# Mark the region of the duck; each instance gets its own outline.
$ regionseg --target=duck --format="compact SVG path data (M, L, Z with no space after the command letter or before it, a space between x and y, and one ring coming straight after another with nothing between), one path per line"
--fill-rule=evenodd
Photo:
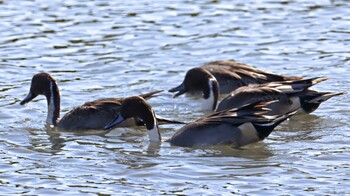
M313 112L324 102L333 97L348 93L346 91L338 92L324 92L316 90L311 88L315 84L328 80L328 78L322 77L317 77L315 78L306 79L291 81L284 81L267 83L263 84L255 85L244 86L237 89L230 94L225 97L218 105L215 111L221 111L230 108L234 107L238 107L239 105L261 101L278 100L278 101L274 103L269 105L270 110L269 115L275 115L283 113L294 110L298 107L297 115L309 114Z
M202 94L202 110L216 111L220 111L241 106L248 103L253 103L259 101L266 101L277 100L279 101L269 105L271 110L269 114L285 113L294 110L295 108L299 108L297 114L308 114L314 112L321 104L332 97L348 93L346 92L324 92L309 88L314 85L327 80L329 78L321 77L317 77L306 79L299 79L269 82L261 84L250 84L246 86L241 86L224 97L220 102L218 101L220 92L219 83L213 75L208 71L202 68L192 68L187 74L185 78L183 88L176 93L173 97L175 98L187 92L194 92ZM192 77L197 79L190 83L187 77Z
M263 114L268 110L266 107L271 102L260 102L253 104L247 104L238 108L217 112L202 117L192 122L186 124L169 139L165 141L174 146L187 147L206 147L222 145L227 145L238 148L252 143L260 141L268 137L275 127L291 116L295 114L295 110L285 114L272 116ZM155 117L155 113L152 108L145 99L139 96L133 96L128 98L122 103L121 108L114 120L109 123L105 128L105 130L111 129L115 126L131 118L137 118L142 119L146 127L150 141L159 143L163 141L160 134L157 120Z
M205 64L200 67L196 67L189 70L186 74L183 82L178 86L169 90L171 92L179 92L187 90L188 85L196 85L197 81L196 75L193 69L198 70L205 70L209 72L211 76L215 77L219 84L220 92L221 94L225 94L229 93L238 88L242 86L246 86L250 84L261 84L275 81L279 81L296 80L304 78L300 76L287 76L275 74L263 71L251 66L231 60L218 60Z
M46 98L48 107L48 111L46 121L47 125L54 127L60 130L69 131L75 131L102 130L114 117L119 111L122 104L125 98L103 98L87 102L82 105L76 107L69 111L60 119L60 92L56 81L49 73L41 72L34 75L32 78L30 89L27 95L20 103L20 105L24 105L31 101L39 95L44 95ZM120 125L121 127L128 126L142 125L144 123L138 119L132 119ZM163 91L160 90L138 95L144 98L148 99ZM158 117L159 121L165 123L181 123L180 121L174 121Z

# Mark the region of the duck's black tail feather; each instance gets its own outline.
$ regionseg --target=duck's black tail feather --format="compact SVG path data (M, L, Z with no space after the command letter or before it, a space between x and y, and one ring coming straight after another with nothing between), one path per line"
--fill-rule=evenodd
M286 94L290 95L302 92L306 90L310 87L323 81L329 80L327 79L329 78L321 77L313 77L315 78L304 79L292 80L282 81L278 81L261 84L257 85L263 87L265 86L273 88L281 91Z
M342 94L347 94L346 90L341 92L321 92L315 93L314 97L306 102L313 103L321 103L335 96L344 95Z
M338 92L322 92L311 90L310 90L300 95L300 100L302 109L307 113L310 113L314 111L318 108L320 104L335 96L337 96L342 95L347 93L346 91Z
M141 97L145 99L149 99L158 95L155 94L157 94L163 91L164 90L156 90L158 91L154 91L147 93L138 95Z
M185 122L174 120L164 118L157 115L156 114L156 118L158 122L160 125L165 124L186 124Z
M276 127L290 117L296 114L298 110L294 110L282 115L273 116L267 115L263 115L263 116L265 120L263 120L260 122L254 122L253 124L255 127L258 133L260 138L263 139L269 136L269 135L275 128Z

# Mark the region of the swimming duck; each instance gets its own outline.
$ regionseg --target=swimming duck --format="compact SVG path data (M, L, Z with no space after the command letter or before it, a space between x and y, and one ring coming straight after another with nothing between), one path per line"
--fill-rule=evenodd
M240 87L233 91L222 100L218 106L219 88L219 84L215 77L208 71L202 68L194 68L189 70L185 78L182 89L177 89L179 92L174 95L173 98L188 92L199 92L203 95L202 104L202 110L207 110L220 111L241 106L248 103L253 103L259 101L263 101L280 100L273 104L269 105L272 110L268 114L281 114L299 107L298 114L310 113L316 110L321 103L332 97L347 93L345 92L322 92L308 88L329 78L319 77L308 79L299 79L287 81L282 81L270 82L262 84L252 84ZM198 78L190 83L188 77Z
M233 107L237 107L244 104L257 102L262 101L279 100L275 103L268 105L271 110L268 114L275 115L288 112L296 109L294 108L299 108L297 114L308 114L314 112L320 105L322 103L332 97L348 93L346 92L323 92L312 89L310 87L320 82L327 80L328 78L319 77L321 78L315 78L291 81L274 82L257 85L244 86L237 89L230 94L225 97L219 104L216 111L220 111L228 109Z
M270 103L268 102L262 103L248 104L239 108L217 112L198 119L191 123L187 124L166 141L175 146L190 147L197 147L221 145L230 145L234 147L239 147L263 140L271 133L276 126L295 113L294 111L281 115L273 116L263 115L269 109L264 108ZM134 96L125 99L118 114L114 120L104 128L108 130L130 118L138 118L142 119L146 126L150 141L157 142L161 142L161 136L159 132L158 124L151 106L147 102L146 100L139 96Z
M215 77L219 84L221 94L229 93L241 86L246 86L250 84L262 84L268 82L279 81L294 80L301 79L304 77L294 76L289 76L279 75L267 72L262 71L251 66L233 61L227 60L220 60L208 63L200 67L194 68L194 69L198 70L202 69L208 71L210 75ZM173 88L168 91L173 92L180 92L185 90L189 91L192 89L188 89L188 86L194 86L197 80L195 72L194 73L191 68L186 74L185 78L182 84L177 87Z
M43 95L46 97L48 106L48 112L46 121L48 125L51 125L59 129L67 131L101 130L112 120L119 111L120 107L125 99L126 98L105 98L87 102L80 106L74 108L65 114L63 118L59 119L60 113L60 92L56 80L48 73L43 72L34 75L32 79L29 94L20 102L21 106L29 102L39 95ZM141 125L144 123L138 119L134 119L124 123L119 126L128 126ZM154 91L152 92L140 95L142 97L147 99L162 91ZM178 122L165 119L159 118L161 122L170 123L176 123Z

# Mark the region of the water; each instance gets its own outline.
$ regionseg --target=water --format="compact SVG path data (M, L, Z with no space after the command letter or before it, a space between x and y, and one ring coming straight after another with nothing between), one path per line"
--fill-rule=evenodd
M296 118L284 123L266 140L240 149L232 149L228 147L192 148L171 147L167 142L157 146L150 145L144 129L121 129L105 135L78 135L71 133L56 133L45 128L46 100L40 96L26 107L19 105L19 101L27 95L32 75L41 71L50 72L58 81L62 97L62 114L73 107L94 99L106 97L123 97L161 89L166 90L180 84L187 69L215 60L230 59L252 65L264 70L287 75L302 75L308 77L327 76L330 80L317 85L318 89L327 91L349 91L350 59L349 2L345 0L322 0L315 2L301 0L289 1L266 0L230 1L108 1L64 1L52 0L12 1L0 0L0 108L0 192L5 195L12 194L44 195L53 194L71 195L122 194L161 194L212 195L234 193L241 195L310 195L342 195L350 193L350 173L349 94L326 101L314 114ZM171 93L165 92L150 101L157 114L169 118L190 121L204 114L196 108L195 100L189 97L171 98ZM163 139L169 138L180 126L174 125L161 126Z

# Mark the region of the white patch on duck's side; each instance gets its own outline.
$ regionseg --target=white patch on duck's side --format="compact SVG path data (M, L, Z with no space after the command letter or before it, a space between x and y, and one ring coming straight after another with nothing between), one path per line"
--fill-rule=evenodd
M161 142L161 138L160 133L158 129L158 127L157 120L156 120L154 112L151 113L153 113L154 121L153 128L149 130L147 130L149 136L149 140L152 142Z
M272 121L268 123L254 123L257 125L264 127L269 127L274 125L275 123L276 122ZM267 118L270 116L265 116Z
M292 101L292 105L290 106L290 110L288 111L290 111L294 110L298 108L297 113L298 114L307 114L303 109L302 107L301 109L301 105L299 97L291 97L290 100Z
M241 125L237 127L241 130L241 137L239 141L240 142L240 146L246 145L251 143L259 141L261 139L258 136L258 135L257 131L252 123L248 122L246 123L244 123Z
M283 86L278 86L275 88L285 93L292 92L296 91L291 87L293 86L290 85L281 85Z
M202 110L213 110L214 101L215 101L213 89L214 87L213 88L214 83L213 85L215 79L210 79L208 83L210 89L209 91L209 95L208 99L203 99L202 102ZM215 107L214 110L216 109Z
M54 112L56 108L55 109L54 99L55 101L54 97L55 95L53 89L53 81L50 81L50 99L48 107L48 113L47 118L46 120L47 124L53 125L54 124L53 120L54 122Z

